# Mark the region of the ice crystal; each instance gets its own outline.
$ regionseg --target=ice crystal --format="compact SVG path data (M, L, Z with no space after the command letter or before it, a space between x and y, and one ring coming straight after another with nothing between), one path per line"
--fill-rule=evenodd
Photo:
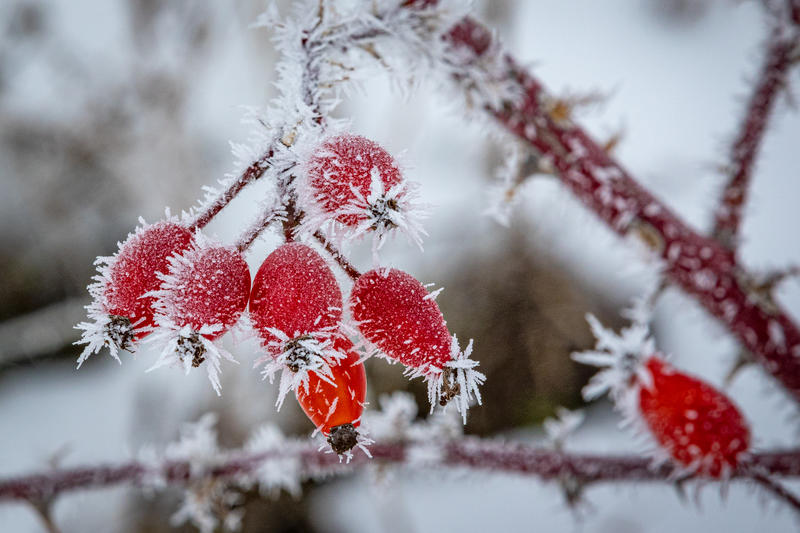
M583 422L586 414L582 411L571 411L563 407L556 408L556 418L546 418L543 423L544 428L549 442L557 449L562 449L566 441Z
M295 453L300 446L297 442L286 439L277 427L273 425L265 425L254 431L244 448L247 453L256 455L261 458L254 470L241 478L240 483L246 487L256 482L262 495L277 496L282 489L294 496L299 497L301 490L300 482L302 469L299 454Z
M254 367L263 366L261 375L272 383L277 373L281 374L276 405L279 410L287 394L302 388L308 390L309 373L312 372L323 381L333 384L333 376L331 367L336 365L338 360L345 358L345 355L334 349L332 336L333 332L332 328L304 333L296 332L291 336L276 328L268 328L273 339L268 342L265 347L268 353L256 359Z

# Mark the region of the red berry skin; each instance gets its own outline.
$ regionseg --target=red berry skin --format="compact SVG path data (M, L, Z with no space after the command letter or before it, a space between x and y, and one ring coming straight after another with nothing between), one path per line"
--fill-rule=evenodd
M168 316L179 326L189 325L196 331L205 325L222 324L222 329L205 337L215 339L222 335L236 323L247 306L250 292L251 277L247 263L241 253L234 248L220 247L199 249L195 254L190 252L191 262L174 274L173 284L177 287L174 294L165 299L168 304Z
M109 268L108 280L104 292L106 307L109 314L127 317L131 323L137 325L136 338L141 338L149 333L148 327L153 325L154 311L153 307L154 297L143 295L159 288L161 281L156 274L167 272L169 265L168 258L187 249L192 241L192 233L186 228L175 223L162 221L145 228L131 236L122 244L114 262Z
M741 455L748 450L750 445L750 431L746 420L733 402L722 393L703 381L679 372L658 357L650 357L645 364L652 377L652 387L642 385L639 392L639 403L640 411L648 427L660 445L679 463L685 466L699 465L698 472L715 478L721 478L726 471L737 467Z
M307 170L310 185L316 198L326 212L333 214L345 207L358 202L354 189L364 198L368 198L374 170L379 175L385 192L404 181L394 158L378 144L366 138L350 134L343 134L330 139L322 145L308 163ZM368 213L360 214L353 213L337 215L336 220L345 225L353 227L368 219Z
M308 417L326 437L332 428L349 423L356 427L360 426L360 419L363 413L366 395L366 376L363 363L359 362L359 357L353 349L353 345L347 338L337 335L333 345L335 350L347 353L346 358L338 360L336 364L330 367L335 386L323 380L313 371L309 371L308 388L298 387L296 391L297 400ZM336 405L330 410L335 400Z
M290 339L307 334L337 327L342 315L342 297L340 289L333 273L323 258L311 248L299 243L287 243L276 249L264 260L254 279L249 306L252 323L263 340L270 342L277 339L268 329L273 328L283 331Z
M427 364L441 369L451 358L451 338L441 311L435 301L421 283L409 274L396 269L379 268L365 273L354 284L350 299L350 304L353 317L358 323L360 332L389 356L410 367L418 368Z

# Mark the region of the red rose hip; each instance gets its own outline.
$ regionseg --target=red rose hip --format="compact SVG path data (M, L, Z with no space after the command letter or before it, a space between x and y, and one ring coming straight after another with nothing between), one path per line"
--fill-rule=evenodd
M366 376L364 368L350 341L338 335L334 341L334 349L346 355L330 367L331 377L320 377L315 371L310 371L307 385L299 387L295 391L297 399L307 416L327 439L335 453L341 454L353 448L358 442L358 434L355 429L360 425L360 420L363 413L366 395Z
M95 276L95 281L88 289L94 300L87 308L89 315L94 321L81 323L76 327L84 331L78 344L88 344L78 360L78 367L92 354L107 346L112 356L118 360L118 350L131 348L136 341L151 331L155 311L153 307L154 297L145 295L159 288L161 281L157 275L166 271L169 265L168 258L188 248L192 240L192 233L186 228L172 221L162 221L151 225L144 224L119 245L119 250L114 256L99 258L97 262L99 275Z

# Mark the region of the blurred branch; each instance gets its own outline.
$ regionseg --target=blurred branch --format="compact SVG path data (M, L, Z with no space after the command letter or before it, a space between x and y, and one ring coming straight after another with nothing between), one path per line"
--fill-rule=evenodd
M755 474L753 477L754 481L763 487L769 492L792 507L796 512L800 512L800 499L783 486L775 481L766 476L759 474Z
M673 483L678 479L699 479L666 462L654 467L652 459L646 457L581 454L568 453L547 448L475 438L437 443L397 443L377 444L370 447L371 460L362 454L355 456L349 464L342 464L336 454L318 452L316 443L310 441L278 450L256 453L236 452L217 465L198 472L189 461L165 461L161 464L149 465L137 461L57 470L0 480L0 502L23 501L46 501L63 493L125 484L143 487L156 480L165 484L183 486L197 479L235 480L239 476L255 472L264 462L272 460L298 460L303 478L323 478L331 475L351 473L368 465L402 465L427 469L438 467L461 468L478 471L505 472L531 476L546 481L561 481L568 479L583 484L620 481ZM742 480L758 480L763 477L800 478L800 449L755 454L742 463L730 478ZM425 447L424 461L420 463L421 454L414 454L413 446ZM704 482L714 481L702 477Z
M777 24L770 36L764 61L748 102L744 119L732 147L728 169L729 177L715 214L715 221L712 235L731 251L736 249L739 239L739 230L748 190L751 181L757 155L778 96L787 83L787 76L791 66L796 63L797 58L793 57L800 43L800 34L794 32L788 36L783 24Z
M84 306L86 300L75 298L56 303L18 317L0 323L0 367L33 359L52 354L71 344L77 337L74 328L74 324L81 320L85 313Z
M800 402L800 330L787 313L777 305L760 299L753 288L753 276L744 270L724 247L714 239L700 235L642 186L573 120L556 120L548 114L545 103L551 99L540 81L520 67L512 57L505 56L507 76L517 87L520 97L506 99L495 109L486 109L494 118L551 162L559 178L585 205L618 234L639 236L663 262L663 272L670 281L691 295L715 317L748 349L755 354L757 361ZM459 22L448 35L449 42L461 53L472 53L477 60L490 50L493 37L488 29L470 17Z

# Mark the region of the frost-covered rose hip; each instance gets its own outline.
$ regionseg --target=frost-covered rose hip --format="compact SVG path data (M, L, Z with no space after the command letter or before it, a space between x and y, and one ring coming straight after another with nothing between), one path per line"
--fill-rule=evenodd
M364 137L345 133L327 139L316 148L305 166L306 184L301 193L310 223L314 226L322 226L335 221L343 227L345 236L357 236L373 230L379 238L387 231L396 228L404 230L415 243L421 243L420 235L423 231L414 214L415 207L416 185L405 180L395 159L380 145Z
M346 356L330 367L331 377L321 377L314 371L309 372L308 383L295 391L297 399L307 416L327 439L334 452L341 454L346 452L358 444L358 433L355 428L359 427L364 408L366 393L366 377L364 366L347 338L337 335L333 342L333 348Z
M265 364L265 377L271 377L279 370L283 371L278 402L279 406L288 391L308 381L308 370L314 370L326 376L330 375L330 365L343 356L332 349L331 335L338 329L342 314L342 295L333 273L323 258L310 247L299 243L288 243L279 247L264 260L254 279L249 305L251 321L269 354L257 360L257 364Z
M383 195L375 199L376 203L370 203L368 199L374 187L373 182L379 185L382 194L403 183L403 178L394 158L378 144L364 137L350 134L342 134L328 140L318 148L308 164L309 185L313 188L317 199L322 208L344 225L355 226L369 219L375 224L392 225L388 211L397 208L393 201ZM349 209L357 205L362 209Z
M667 456L689 471L716 478L725 477L733 471L750 447L750 432L748 424L739 410L727 396L706 382L681 372L665 361L656 349L647 324L638 321L618 334L603 327L593 315L588 318L597 340L597 349L574 354L574 360L602 368L583 390L584 398L591 400L609 391L614 403L630 424L647 432L653 437L661 451L658 456Z
M735 469L743 455L748 451L750 443L750 431L747 423L739 410L728 397L707 383L678 371L658 357L652 356L644 363L650 378L640 385L638 399L640 413L651 433L663 449L678 463L702 474L717 478L726 476Z
M270 343L281 336L276 335L279 331L291 339L319 331L331 330L340 323L342 311L342 295L333 273L323 258L313 249L306 245L298 243L288 243L279 247L264 260L256 274L250 296L250 314L254 326L264 341Z
M167 273L158 275L162 281L160 290L151 293L158 298L154 305L157 310L155 318L157 326L153 341L164 345L160 358L152 368L157 368L169 363L181 363L188 372L191 367L199 367L205 360L210 381L216 391L220 393L220 385L218 377L221 357L234 361L232 356L213 341L224 334L239 320L247 305L250 292L250 275L248 266L241 252L234 247L226 247L212 244L198 236L197 241L193 247L180 255L170 258L170 267Z
M396 269L379 268L365 273L356 280L350 298L350 309L362 334L390 358L405 364L411 377L422 376L428 381L429 399L442 405L455 398L457 407L465 419L470 397L474 395L480 404L479 386L486 377L474 369L479 364L467 358L471 352L471 341L465 352L461 352L455 336L451 337L442 314L433 297L418 280L406 273Z
M198 247L173 259L169 272L162 277L163 281L158 300L160 314L181 327L188 326L197 332L208 326L220 326L202 335L212 340L222 335L236 323L247 306L250 292L250 275L247 263L241 253L233 247L212 246L210 247Z
M99 274L93 278L94 282L88 289L94 301L87 307L89 317L93 322L82 322L76 327L84 331L78 344L88 344L78 359L78 367L92 354L107 346L112 356L119 361L118 350L131 348L135 341L148 334L153 323L153 297L144 295L159 288L161 281L157 275L167 270L169 257L188 248L192 240L192 232L175 222L163 221L148 225L140 220L142 225L123 242L114 256L98 258L97 262Z

